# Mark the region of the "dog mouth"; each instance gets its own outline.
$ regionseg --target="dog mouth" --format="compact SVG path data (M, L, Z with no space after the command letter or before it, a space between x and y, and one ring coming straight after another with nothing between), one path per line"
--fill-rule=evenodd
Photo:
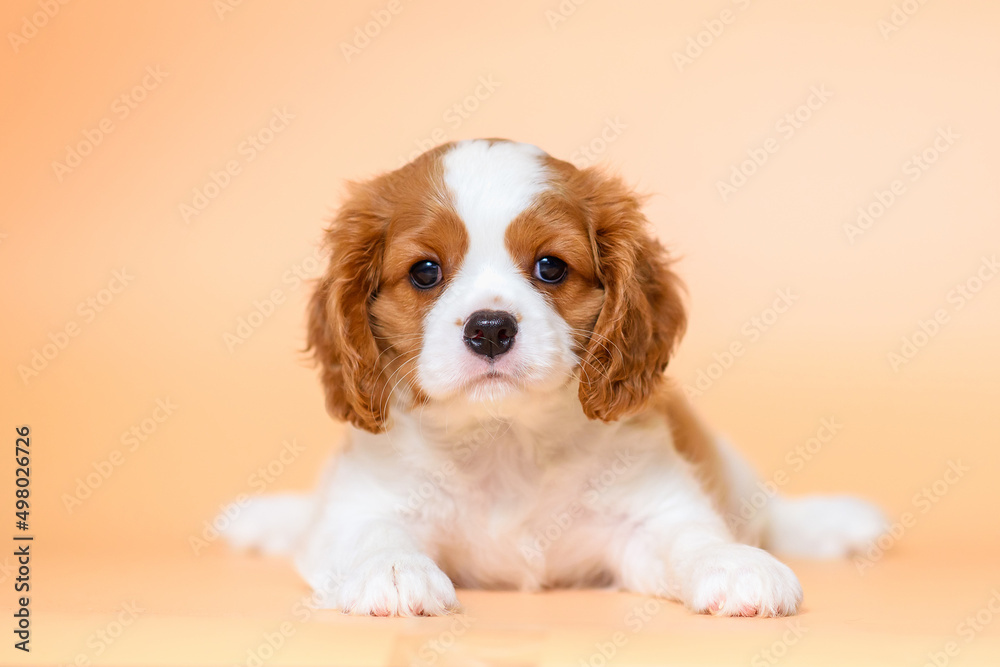
M520 388L521 384L520 380L514 375L508 372L498 370L491 365L488 369L469 378L463 384L463 388L467 393L474 394L478 394L484 391L489 392L499 390L504 391L508 391Z
M517 380L512 374L491 368L484 372L469 379L469 384L481 384L485 383L502 384L506 383L511 384L517 384Z

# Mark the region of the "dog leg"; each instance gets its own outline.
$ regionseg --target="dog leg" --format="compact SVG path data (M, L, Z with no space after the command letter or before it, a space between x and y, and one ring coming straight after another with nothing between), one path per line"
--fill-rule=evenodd
M679 600L695 612L734 616L781 616L795 613L802 600L802 590L794 572L763 549L737 543L709 498L690 474L680 474L665 484L662 469L653 473L635 496L643 501L632 508L632 529L618 563L620 581L627 590Z

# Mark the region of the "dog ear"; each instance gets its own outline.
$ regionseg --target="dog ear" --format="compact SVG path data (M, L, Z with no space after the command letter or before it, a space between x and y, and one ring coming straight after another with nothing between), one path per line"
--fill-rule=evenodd
M591 418L612 421L633 413L642 407L663 380L663 374L676 344L686 328L686 315L681 295L682 287L679 279L671 269L667 252L651 234L637 198L618 178L609 178L591 169L580 173L586 184L583 196L589 209L591 240L599 279L605 291L604 301L583 356L579 395L585 414Z
M325 390L327 411L334 417L349 422L359 428L373 432L382 430L388 416L388 406L380 405L376 397L383 395L384 379L377 366L379 352L370 323L370 305L376 294L388 217L376 210L376 198L369 185L351 183L348 197L326 231L325 240L330 260L326 271L312 294L309 314L307 346L321 370L321 380Z

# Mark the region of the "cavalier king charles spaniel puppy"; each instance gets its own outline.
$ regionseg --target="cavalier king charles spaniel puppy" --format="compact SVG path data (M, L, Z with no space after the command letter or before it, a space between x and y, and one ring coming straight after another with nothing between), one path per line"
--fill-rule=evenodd
M438 615L457 610L456 587L534 591L558 587L604 586L677 600L695 612L742 616L795 614L804 596L795 574L765 549L800 556L845 557L877 537L886 525L880 511L865 502L845 497L786 498L762 491L750 467L694 414L683 391L663 373L687 322L680 286L666 251L651 233L638 198L618 179L556 159L532 145L492 139L445 143L397 170L353 186L325 235L330 261L311 298L307 342L320 368L328 412L351 425L346 443L313 494L263 496L246 506L227 532L233 545L293 555L299 571L326 607L363 615Z

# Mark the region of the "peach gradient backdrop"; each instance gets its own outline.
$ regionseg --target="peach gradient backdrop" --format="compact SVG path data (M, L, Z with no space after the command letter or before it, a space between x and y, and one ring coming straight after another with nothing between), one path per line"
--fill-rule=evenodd
M671 373L692 385L704 370L718 376L695 401L713 425L733 438L766 477L785 470L787 492L846 491L875 499L894 519L909 511L917 518L877 568L932 553L945 570L998 561L1000 276L959 307L953 291L1000 251L1000 204L997 199L1000 102L1000 7L976 0L928 3L885 38L878 25L895 11L892 0L835 2L586 2L557 22L558 0L513 3L405 2L243 2L220 14L220 2L69 2L27 39L11 41L41 5L17 0L0 10L5 42L1 49L0 317L3 323L0 423L12 448L16 424L33 427L32 524L37 543L36 641L52 661L70 662L93 627L82 621L62 648L44 618L91 608L73 582L155 554L211 588L211 557L241 562L213 543L199 558L188 543L223 504L243 492L308 488L342 432L324 413L319 383L301 355L308 275L323 222L337 204L342 182L396 167L422 144L487 135L533 142L559 158L589 161L579 147L593 145L594 158L649 194L648 213L662 238L683 257L678 268L689 286L691 326ZM927 632L944 634L988 597L988 577L969 587ZM894 370L886 358L941 308L948 319L909 362ZM883 215L851 242L844 228L898 178L902 185ZM796 294L795 303L754 341L744 327L772 303L780 289ZM264 299L281 301L245 341L231 350L224 337ZM64 498L117 450L121 464L70 512ZM925 513L913 496L943 476L951 460L969 468ZM786 458L831 418L844 426L802 467ZM749 154L778 147L725 201L717 188ZM70 324L79 332L26 382L19 369ZM366 47L346 57L342 46L389 4L397 11ZM152 415L159 399L177 406L133 451L120 438ZM181 212L229 162L239 169L196 216ZM908 162L949 129L956 137L916 181ZM72 170L59 174L52 164L97 130L102 140ZM736 340L744 351L721 375L708 366ZM674 57L701 33L702 53L681 68ZM122 268L131 279L117 294L101 293ZM12 488L12 456L2 457L3 488ZM164 585L150 564L138 587ZM287 440L304 451L276 465ZM797 111L802 119L792 134L782 118ZM251 134L270 141L258 151L244 143ZM99 313L80 303L112 296ZM0 662L24 659L4 644ZM272 462L273 482L252 476ZM863 596L865 579L842 573ZM7 579L0 602L13 603Z

